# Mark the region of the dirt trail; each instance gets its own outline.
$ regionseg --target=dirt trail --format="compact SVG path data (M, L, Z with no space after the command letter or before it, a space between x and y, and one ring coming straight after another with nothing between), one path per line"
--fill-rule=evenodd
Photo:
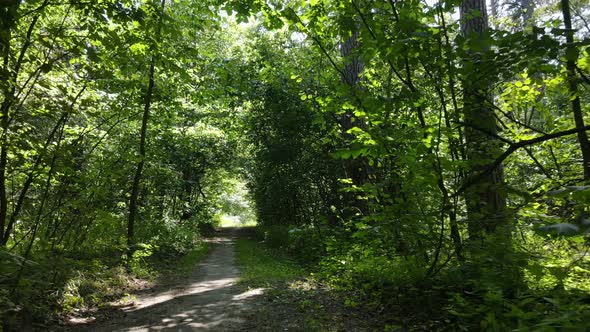
M256 296L263 294L261 289L247 291L236 285L239 273L234 260L235 253L234 246L237 230L231 229L219 233L213 238L209 239L210 251L208 255L194 270L193 274L187 279L171 281L154 289L135 294L137 299L133 305L122 309L118 317L106 322L99 322L80 329L84 331L234 331L248 329L244 318L244 313L249 310L253 310L251 302Z

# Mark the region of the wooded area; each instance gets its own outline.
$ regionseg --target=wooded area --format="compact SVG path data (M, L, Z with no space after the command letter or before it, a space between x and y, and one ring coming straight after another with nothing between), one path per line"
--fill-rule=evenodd
M401 317L410 313L418 320L444 322L430 327L440 330L542 331L590 329L590 302L590 64L590 3L586 0L521 0L517 1L451 0L301 0L0 0L0 317L6 330L16 329L23 318L41 323L83 306L95 305L118 291L109 291L125 278L141 276L150 257L172 260L200 246L203 235L218 225L224 213L255 221L266 245L282 250L311 268L316 278L337 290L354 291L352 302ZM249 202L234 198L245 182Z

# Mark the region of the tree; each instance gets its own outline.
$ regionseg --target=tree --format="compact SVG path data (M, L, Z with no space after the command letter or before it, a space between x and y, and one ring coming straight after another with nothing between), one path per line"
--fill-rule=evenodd
M470 47L467 53L468 58L464 60L463 93L463 114L465 125L465 140L467 156L470 166L467 179L473 179L465 190L465 197L469 238L467 244L471 260L475 267L475 275L477 279L485 275L503 274L503 281L490 278L490 282L513 295L520 284L520 275L514 261L512 243L513 220L506 209L506 191L502 164L494 163L496 159L501 153L501 142L498 138L498 125L495 112L489 102L491 82L486 78L484 67L491 65L485 62L485 54L488 48L487 34L488 20L485 1L477 0L466 0L461 3L461 32Z
M7 219L8 201L6 189L6 183L8 139L8 130L10 122L10 115L9 113L14 96L14 83L10 83L15 81L14 72L10 66L11 62L10 60L13 30L15 25L16 15L21 1L12 1L14 2L2 3L0 9L0 13L2 21L0 36L0 54L2 61L2 66L0 70L0 82L2 90L3 101L0 107L0 123L2 127L2 133L0 137L0 245L4 246L7 240L4 236Z
M138 207L138 200L140 189L140 184L146 156L146 145L148 121L155 87L155 69L157 58L158 48L157 44L160 43L160 38L162 22L162 18L164 14L166 0L161 0L161 7L156 10L158 17L155 34L155 40L150 43L150 56L151 56L148 73L148 84L144 98L144 105L140 132L139 153L138 160L131 190L129 202L129 211L127 229L127 243L129 250L129 257L132 257L134 240L135 224Z
M20 45L20 49L12 45L14 38L14 30L18 24L17 15L21 2L16 1L5 4L0 9L3 20L2 35L0 39L3 62L1 72L3 99L0 105L0 124L2 128L2 133L0 137L0 234L0 246L5 246L13 230L14 225L21 210L23 201L28 191L37 167L41 161L41 157L38 157L20 193L18 201L8 219L8 201L6 185L7 177L8 153L11 148L10 137L10 127L18 112L14 107L25 100L19 100L19 96L26 86L20 86L19 81L27 53L33 42L35 28L43 12L50 2L46 0L35 8L36 12L28 24L24 42ZM44 63L37 69L41 70Z
M387 310L406 310L409 317L428 308L449 324L448 329L512 329L541 323L561 329L572 315L559 315L571 305L551 306L558 294L546 289L559 288L569 296L573 287L587 288L585 283L570 281L590 277L586 260L589 187L580 185L581 173L588 182L587 106L590 63L584 28L586 3L561 2L565 29L557 29L556 11L529 0L491 2L499 27L489 29L485 0L433 1L314 0L310 1L219 0L106 0L100 1L0 0L0 245L0 298L19 305L47 294L65 294L64 281L89 275L85 261L118 265L126 252L131 272L152 249L164 253L185 253L198 243L224 205L219 200L232 178L245 177L266 242L287 249L301 260L319 262L320 274ZM515 298L521 285L530 286L526 300ZM460 3L461 21L454 20Z
M576 65L578 50L574 45L574 32L572 28L569 0L562 0L561 3L566 39L566 61L567 77L569 88L572 111L576 127L578 131L577 135L582 154L584 180L586 184L590 184L590 142L586 133L584 120L578 88L576 69Z
M463 105L463 113L465 124L465 138L471 175L482 174L476 182L472 183L466 191L465 198L468 212L469 234L472 242L477 246L477 241L482 241L485 235L500 233L505 233L504 244L509 238L510 229L505 227L510 222L505 210L506 204L503 188L503 170L501 165L490 170L490 164L500 153L496 118L493 110L488 103L490 83L483 75L482 69L485 65L482 54L486 49L487 12L485 1L477 0L468 0L461 3L461 31L471 47L468 58L464 63L463 92L464 96Z
M349 96L346 95L357 108L362 109L363 106L359 104L360 94L362 90L361 81L361 76L364 66L363 61L359 55L361 46L358 40L359 36L360 24L356 15L346 15L341 18L342 22L342 29L344 33L340 47L340 53L345 62L341 72L341 76L342 82L346 85L349 90ZM340 116L340 124L342 132L342 138L345 145L351 146L356 144L354 130L367 131L367 126L366 121L361 117L355 116L354 109L349 109ZM351 179L353 185L360 187L367 183L370 171L366 158L362 157L357 157L346 160L343 160L345 172L345 176ZM355 199L356 195L352 194L347 199L354 211L350 211L352 216L360 212L363 214L368 214L368 206L366 201ZM352 7L356 8L357 4L352 4L350 11L353 11Z

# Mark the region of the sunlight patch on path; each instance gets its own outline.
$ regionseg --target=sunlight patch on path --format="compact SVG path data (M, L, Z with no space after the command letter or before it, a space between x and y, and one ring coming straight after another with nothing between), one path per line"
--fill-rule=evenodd
M241 294L237 295L235 295L232 299L236 301L240 301L253 297L263 295L265 289L263 288L255 288L257 289L252 289L245 292Z
M162 303L173 299L179 296L190 295L196 294L219 289L229 287L233 285L237 282L237 278L225 278L223 279L195 283L186 288L174 289L140 300L138 299L133 307L124 308L124 311L128 312L132 312Z
M134 305L121 309L121 316L98 326L90 326L83 330L98 331L241 331L246 323L244 313L253 309L256 298L264 293L264 289L260 288L245 290L237 284L239 273L235 261L233 230L226 230L227 236L222 236L208 240L210 244L210 252L205 260L196 267L194 273L189 278L169 283L166 287L161 287L138 294Z

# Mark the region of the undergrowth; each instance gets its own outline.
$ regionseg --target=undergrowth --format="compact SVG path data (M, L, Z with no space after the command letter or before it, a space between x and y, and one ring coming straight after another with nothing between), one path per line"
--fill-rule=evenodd
M275 249L274 250L262 245L252 238L239 238L236 243L236 261L241 271L240 283L254 287L267 286L271 284L290 281L305 275L305 270L285 254Z
M161 279L186 274L208 251L207 243L201 242L192 249L185 252L149 246L139 246L131 261L127 261L122 251L116 251L95 253L81 252L51 252L39 253L26 260L20 256L4 251L0 251L0 319L2 323L0 330L10 331L15 330L44 329L58 326L69 317L78 315L90 309L106 306L112 301L126 297L135 290L149 287Z
M332 239L328 241L325 255L320 250L312 252L306 249L310 247L321 248L318 237L314 238L311 230L274 226L257 229L275 255L288 255L307 262L315 262L307 268L313 271L313 279L330 289L330 293L351 311L360 310L379 321L382 328L389 331L409 330L456 331L590 331L590 301L589 262L586 255L571 256L572 249L563 245L564 239L552 241L528 234L526 251L552 248L550 254L538 255L536 259L529 259L528 264L516 267L522 274L522 285L512 293L504 292L496 286L509 276L494 274L490 266L482 276L473 275L468 265L449 260L435 275L428 275L428 264L416 256L389 255L381 247L365 243ZM253 242L244 242L242 252L255 251L249 259L265 262L268 257L256 258L259 254ZM250 263L256 266L263 266L254 275L272 274L277 267L270 268L262 263ZM254 278L246 273L246 279Z
M271 326L271 330L281 330L285 327L277 325L276 319L290 326L297 326L297 330L314 331L371 331L379 327L374 320L367 320L367 310L352 307L347 300L352 299L350 292L331 287L326 280L320 280L315 276L319 276L316 255L322 251L314 253L309 250L299 251L300 246L304 244L314 248L318 247L314 233L306 229L285 230L278 227L269 228L257 227L241 231L250 233L251 238L238 238L236 245L236 261L241 271L241 284L251 288L258 287L265 287L263 303L269 304L259 309L272 319L258 318L264 326ZM289 240L280 236L290 236Z

